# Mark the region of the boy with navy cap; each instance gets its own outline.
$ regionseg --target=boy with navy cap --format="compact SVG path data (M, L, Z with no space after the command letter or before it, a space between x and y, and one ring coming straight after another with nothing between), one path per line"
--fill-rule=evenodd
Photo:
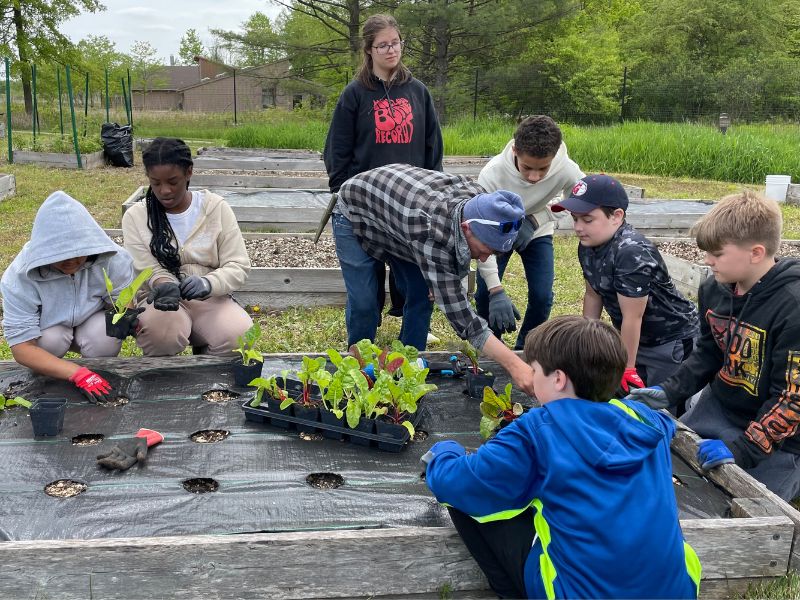
M621 383L622 390L626 393L632 388L657 385L668 377L690 354L699 331L697 308L676 289L658 249L624 220L629 199L621 183L612 177L600 174L586 176L577 183L567 199L550 207L553 212L567 210L572 213L574 228L580 242L578 255L585 281L583 316L599 319L604 308L619 331L628 354L627 364Z
M472 258L483 261L495 253L508 251L516 239L524 214L523 203L517 194L503 190L489 193L465 177L399 164L393 164L363 172L346 181L339 190L339 199L332 216L333 234L347 292L346 321L349 344L375 337L379 315L373 301L376 291L374 260L388 263L406 300L400 336L402 342L424 351L433 307L430 294L444 313L457 334L503 367L522 391L532 395L533 387L531 371L518 356L492 335L486 321L476 314L462 285L463 278L467 276Z

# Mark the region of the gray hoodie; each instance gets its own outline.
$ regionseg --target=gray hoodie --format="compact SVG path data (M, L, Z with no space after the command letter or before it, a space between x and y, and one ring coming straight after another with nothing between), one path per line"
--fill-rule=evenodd
M110 303L105 286L103 272L104 267L115 285L114 296L133 281L134 275L132 258L124 249L112 241L94 220L85 207L62 191L57 191L47 198L38 211L33 224L31 238L4 273L0 282L0 292L3 298L3 330L9 346L40 338L42 330L58 325L75 327ZM68 275L50 267L51 264L80 256L90 257L75 275Z

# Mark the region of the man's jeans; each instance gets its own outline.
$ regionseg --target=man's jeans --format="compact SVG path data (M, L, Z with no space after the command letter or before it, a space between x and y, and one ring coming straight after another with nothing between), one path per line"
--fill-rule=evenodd
M336 248L347 293L347 301L345 315L349 346L363 339L369 339L374 341L380 318L380 308L377 301L378 280L376 276L376 265L381 264L365 252L353 231L352 225L348 219L339 213L334 213L331 218ZM400 340L405 344L414 346L421 350L425 349L433 305L428 298L428 287L417 265L393 258L388 261L400 290L406 298Z
M529 331L548 319L553 301L554 265L553 236L543 236L533 239L524 250L518 252L522 261L528 288L527 305L514 348L516 350L523 350L525 337ZM477 276L475 297L477 314L488 321L489 313L489 293L485 283L479 273ZM513 251L497 255L498 275L502 278ZM495 331L495 336L500 337L500 331Z

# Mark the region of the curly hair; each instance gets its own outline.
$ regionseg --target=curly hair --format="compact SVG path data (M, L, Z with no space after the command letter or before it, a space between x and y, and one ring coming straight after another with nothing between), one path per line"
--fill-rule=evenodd
M562 134L560 128L551 117L543 115L526 117L518 126L514 135L514 146L518 154L525 154L537 158L545 158L556 154L562 142Z

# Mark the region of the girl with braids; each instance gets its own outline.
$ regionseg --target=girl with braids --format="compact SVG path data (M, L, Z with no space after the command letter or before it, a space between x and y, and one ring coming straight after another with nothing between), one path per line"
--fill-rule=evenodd
M190 148L180 139L158 137L143 152L142 158L150 185L144 200L131 207L124 215L122 224L125 247L133 257L135 267L139 272L150 266L154 273L146 284L147 298L139 303L145 310L139 317L140 327L136 341L146 356L162 356L178 354L190 345L212 355L229 356L238 339L252 324L250 317L230 296L248 277L250 263L238 224L231 208L221 197L206 190L188 191L193 165Z
M404 43L397 21L391 15L377 14L369 17L362 27L362 63L355 79L345 88L336 105L325 144L324 157L331 192L336 193L347 179L365 171L394 163L402 163L431 170L442 171L443 145L441 131L431 95L425 85L413 77L402 61ZM344 280L348 291L346 318L349 345L363 338L374 339L384 303L385 265L367 256L336 209L332 221L338 257L347 275ZM404 309L405 300L394 279L390 277L391 302L390 315L415 318Z

